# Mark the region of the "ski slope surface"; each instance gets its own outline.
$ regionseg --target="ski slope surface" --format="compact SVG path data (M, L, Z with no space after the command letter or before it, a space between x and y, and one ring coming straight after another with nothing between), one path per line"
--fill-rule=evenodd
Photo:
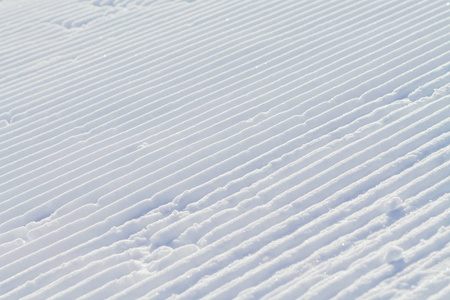
M305 0L277 1L221 0L0 0L0 299L450 299L450 3L445 0Z

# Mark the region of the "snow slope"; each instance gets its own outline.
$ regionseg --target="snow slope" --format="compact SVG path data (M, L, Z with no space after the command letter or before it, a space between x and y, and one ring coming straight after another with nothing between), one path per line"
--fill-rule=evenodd
M131 0L2 0L0 10L0 299L170 299L249 299L355 299L449 299L450 290L450 5L442 0L231 1Z

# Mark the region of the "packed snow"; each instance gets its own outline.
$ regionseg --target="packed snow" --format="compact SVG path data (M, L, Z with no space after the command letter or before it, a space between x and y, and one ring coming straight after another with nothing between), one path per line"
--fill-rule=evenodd
M198 0L0 0L0 299L450 299L450 3L444 0L292 0L288 1Z

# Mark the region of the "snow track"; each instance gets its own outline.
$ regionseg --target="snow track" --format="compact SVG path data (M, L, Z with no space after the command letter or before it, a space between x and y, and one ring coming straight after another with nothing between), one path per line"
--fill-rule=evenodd
M256 1L68 0L58 1L4 0L0 2L0 234L0 299L200 299L296 299L380 299L448 299L450 280L450 7L447 1Z

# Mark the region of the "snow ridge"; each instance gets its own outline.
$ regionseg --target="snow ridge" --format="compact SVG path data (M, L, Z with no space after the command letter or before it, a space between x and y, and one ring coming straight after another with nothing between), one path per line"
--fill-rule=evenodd
M445 299L449 296L450 274L450 10L446 1L166 1L124 0L108 1L76 0L54 1L0 1L0 76L0 299L202 299L330 299L428 298Z

